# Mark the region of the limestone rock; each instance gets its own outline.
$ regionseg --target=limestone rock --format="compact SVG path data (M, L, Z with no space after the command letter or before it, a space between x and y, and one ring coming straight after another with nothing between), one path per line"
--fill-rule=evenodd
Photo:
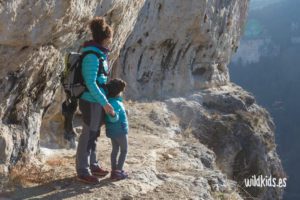
M133 27L140 9L144 2L143 0L117 0L99 1L95 0L89 1L61 1L57 0L49 1L29 1L14 0L10 1L1 2L0 7L0 116L3 125L7 128L13 139L13 151L12 155L7 154L5 160L9 160L13 163L19 159L24 152L34 154L38 151L40 134L45 143L57 142L59 146L64 145L56 139L61 135L60 124L55 125L54 118L59 118L60 112L60 104L64 97L58 93L60 82L60 75L64 67L63 61L66 50L77 50L84 40L91 39L88 30L87 23L93 16L98 15L106 16L107 20L113 27L115 31L115 38L111 56L112 61L117 57L119 51Z
M132 98L148 97L165 97L168 95L182 95L194 89L208 88L214 86L221 85L225 85L229 80L227 65L233 52L237 49L238 43L243 27L245 21L248 2L247 0L241 1L237 0L229 1L204 1L192 0L188 2L177 0L170 1L156 0L148 0L142 9L135 28L121 51L121 55L118 61L114 67L115 73L130 82L128 91L128 95Z
M12 137L9 132L9 129L0 124L0 164L7 164L12 153L13 149L13 141Z
M250 98L248 94L233 84L215 89L208 89L196 95L195 94L185 99L177 98L167 100L170 110L174 111L182 121L182 126L189 130L189 134L193 134L198 138L200 142L208 146L216 154L216 164L229 178L234 180L249 193L253 197L260 199L280 199L282 194L282 189L269 187L267 188L246 188L244 184L244 179L256 175L270 176L278 178L284 178L285 174L280 161L276 152L276 147L274 139L274 124L266 110L253 103L246 106L247 104L245 99ZM186 112L191 112L192 110L198 114L189 114L190 117L186 121ZM211 103L207 107L207 101Z

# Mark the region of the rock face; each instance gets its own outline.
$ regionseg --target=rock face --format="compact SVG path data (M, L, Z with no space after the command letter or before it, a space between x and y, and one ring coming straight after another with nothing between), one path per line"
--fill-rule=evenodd
M5 158L0 160L0 164L13 164L21 158L24 153L29 154L34 154L38 151L40 133L50 140L51 136L57 127L53 124L53 118L60 110L60 105L62 98L59 87L59 76L63 68L63 57L66 50L70 48L76 50L83 40L88 39L87 28L87 23L94 15L105 15L114 28L115 32L115 41L112 53L112 60L116 58L128 35L131 31L140 9L144 2L140 0L127 1L125 0L99 1L40 1L27 1L15 0L17 1L2 2L0 6L0 54L1 52L0 69L0 111L1 127L5 127L5 131L1 132L1 137L5 144L10 144L14 151L7 151ZM14 139L6 141L6 133L7 134ZM52 104L54 99L57 99L56 103ZM41 128L42 120L45 125ZM48 131L43 128L44 127L48 128ZM51 113L47 112L49 108Z
M165 97L168 95L182 95L191 90L198 89L207 88L220 85L225 85L229 80L227 65L233 52L237 49L239 38L241 34L246 17L248 1L240 1L236 0L230 1L202 1L192 0L187 3L183 1L169 1L155 0L146 2L139 16L136 26L122 50L121 55L115 67L116 74L120 75L129 82L129 96L139 98L144 96L148 97Z
M0 51L1 55L0 80L0 145L0 170L5 172L25 155L31 157L38 152L40 144L59 143L62 121L60 106L64 97L59 86L59 75L63 69L63 54L70 49L76 49L89 35L85 25L95 15L104 15L115 30L111 59L114 64L113 75L125 79L128 84L126 95L128 99L163 99L166 109L178 117L178 129L171 128L170 134L193 134L198 140L198 145L182 142L178 143L180 151L175 160L173 153L166 153L166 159L174 160L169 166L187 167L181 164L189 156L189 168L204 168L212 173L213 178L197 176L193 183L193 199L215 199L222 198L223 185L228 194L230 189L225 176L243 188L243 179L256 175L271 175L277 178L285 176L276 152L274 137L274 124L266 111L258 106L252 96L230 82L227 65L232 54L236 51L246 18L248 0L220 1L216 0L206 1L191 0L187 2L176 0L171 1L153 0L57 1L15 1L0 3ZM236 199L255 197L262 199L280 199L282 194L281 188L246 188L241 190L242 197L235 193ZM151 112L150 117L157 126L169 127L167 116L162 119L159 112ZM154 169L144 177L133 177L139 185L138 179L150 183L159 176ZM150 185L151 195L159 198L160 192ZM146 120L138 128L150 128ZM181 177L181 184L190 181ZM162 187L171 187L173 183ZM218 168L222 171L215 172Z

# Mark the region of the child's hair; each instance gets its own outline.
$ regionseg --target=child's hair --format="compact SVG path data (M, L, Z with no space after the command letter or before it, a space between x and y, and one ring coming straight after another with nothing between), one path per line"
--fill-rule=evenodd
M100 43L104 40L108 38L112 37L113 33L112 28L107 24L105 19L102 17L96 16L98 17L93 18L90 22L89 27L92 33L93 39L96 42Z
M108 95L106 96L111 97L115 97L119 95L123 90L124 92L124 90L126 86L126 82L120 79L113 79L107 83L106 86L108 91Z

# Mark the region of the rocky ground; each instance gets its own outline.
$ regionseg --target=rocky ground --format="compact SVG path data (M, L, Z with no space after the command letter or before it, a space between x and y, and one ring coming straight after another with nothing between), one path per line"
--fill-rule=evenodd
M189 128L182 129L178 126L179 122L176 116L168 110L165 103L157 102L146 102L142 103L126 102L129 113L130 126L129 143L129 154L124 168L129 172L130 178L126 180L116 182L112 182L108 176L103 178L100 185L87 185L76 181L74 165L75 165L75 150L57 149L52 149L42 148L40 157L38 161L32 161L33 164L26 163L26 168L17 167L13 170L10 182L14 187L0 195L0 199L120 199L222 199L241 199L237 191L238 189L234 181L228 180L225 175L218 170L215 163L215 154L205 146L200 143L194 137ZM108 167L110 166L109 158L111 149L110 142L102 130L98 149L100 158L103 166ZM77 131L82 127L78 126Z

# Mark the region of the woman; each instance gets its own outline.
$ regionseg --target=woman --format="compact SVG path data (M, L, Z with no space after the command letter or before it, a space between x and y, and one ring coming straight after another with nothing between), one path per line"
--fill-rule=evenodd
M108 67L108 48L112 41L113 32L110 26L106 23L104 18L100 17L95 17L90 23L89 27L92 33L93 39L92 41L85 42L82 49L82 53L84 55L82 62L82 74L87 90L82 95L79 100L79 108L82 113L83 121L83 129L79 139L76 157L76 164L77 178L81 181L88 183L99 183L97 176L104 176L110 173L102 168L96 157L96 149L97 139L100 134L100 127L104 118L105 113L112 115L114 115L114 110L107 100L104 85L107 81Z

